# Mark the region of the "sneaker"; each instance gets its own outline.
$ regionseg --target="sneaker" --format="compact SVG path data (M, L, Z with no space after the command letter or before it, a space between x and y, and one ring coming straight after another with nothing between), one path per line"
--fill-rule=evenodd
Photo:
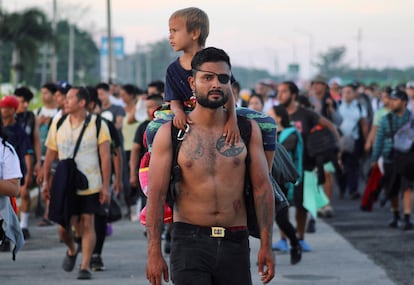
M28 228L22 228L22 232L24 237L24 240L26 240L30 239L31 236L29 231Z
M317 217L320 218L324 218L326 214L325 213L325 208L321 208L317 210Z
M302 251L301 245L296 245L298 246L291 247L290 252L290 259L291 265L294 265L300 262L301 261Z
M287 252L289 251L289 246L288 248L287 240L285 239L281 239L276 243L272 244L272 250L276 251Z
M71 256L67 254L69 253L67 251L66 254L63 260L63 262L62 266L63 270L67 272L71 272L73 269L75 265L78 252L77 250L75 254L76 255Z
M315 221L316 220L313 219L309 220L309 223L308 221L306 232L309 233L315 233L316 231Z
M403 227L402 230L404 231L413 230L414 228L413 224L410 222L405 222Z
M304 240L299 240L299 243L304 253L305 252L311 252L312 250L312 249L309 244L306 244L308 243Z
M356 200L360 199L361 196L359 192L352 192L354 193L350 194L350 199L352 200Z
M389 222L388 226L391 228L398 228L399 226L399 219L394 219L390 222Z
M90 262L90 266L93 271L104 271L105 269L104 265L102 261L102 259L100 255L93 255Z
M77 279L82 280L88 280L92 278L91 272L89 270L85 269L80 269L78 273Z
M324 216L325 218L329 218L333 217L333 210L331 206L329 205L328 205L324 207Z

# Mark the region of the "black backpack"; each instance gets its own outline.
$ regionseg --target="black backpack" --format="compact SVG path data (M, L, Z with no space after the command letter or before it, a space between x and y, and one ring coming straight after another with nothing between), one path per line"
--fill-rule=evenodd
M241 136L247 148L246 165L246 170L244 191L247 219L247 225L251 236L258 238L260 238L260 228L258 224L256 214L254 202L253 189L251 183L249 172L250 162L250 158L248 149L252 130L251 124L250 120L242 116L237 116L237 121ZM173 150L173 157L171 171L170 189L167 194L167 202L170 207L173 208L175 197L175 184L182 179L182 173L177 161L178 155L183 138L183 133L171 123L171 135Z

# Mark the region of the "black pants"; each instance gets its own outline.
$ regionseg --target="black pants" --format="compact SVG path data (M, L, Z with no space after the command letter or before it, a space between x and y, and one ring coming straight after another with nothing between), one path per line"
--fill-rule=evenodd
M251 285L250 259L249 236L247 229L242 230L238 230L234 232L226 229L226 236L222 238L215 238L210 236L211 232L206 228L184 223L174 223L172 231L172 242L170 262L171 264L171 274L173 283L179 285ZM231 234L227 238L227 233Z

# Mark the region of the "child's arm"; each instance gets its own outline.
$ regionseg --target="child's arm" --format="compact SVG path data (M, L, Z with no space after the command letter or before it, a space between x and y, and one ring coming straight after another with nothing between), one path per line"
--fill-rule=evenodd
M224 136L226 136L226 143L229 144L237 144L240 140L240 131L237 124L237 117L234 99L233 93L230 87L230 92L228 100L225 106L227 110L228 114L227 121L224 127L223 137Z
M172 111L174 114L173 123L176 128L184 130L187 123L191 123L191 121L189 121L187 116L183 109L183 108L182 104L180 100L171 100L170 103L170 107Z

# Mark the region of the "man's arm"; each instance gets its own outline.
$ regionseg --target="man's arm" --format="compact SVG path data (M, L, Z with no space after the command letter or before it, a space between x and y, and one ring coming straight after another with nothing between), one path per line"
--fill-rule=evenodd
M98 145L99 150L102 178L102 188L100 194L100 202L101 204L108 203L110 202L109 187L110 184L111 168L110 142L109 141L105 141Z
M136 172L139 161L139 154L140 152L141 146L139 143L135 143L134 141L131 151L130 160L130 182L131 186L136 187L138 186L138 177L137 172Z
M172 123L166 123L160 127L154 139L149 168L148 179L148 193L146 219L148 246L147 277L151 284L161 284L161 279L163 274L165 282L168 282L168 267L162 255L161 246L161 234L163 229L164 206L170 182L170 175L172 160L172 147L170 125Z
M43 173L41 173L41 143L40 138L38 121L35 118L34 122L33 137L33 146L35 158L34 175L39 178L40 176L40 181L38 178L37 184L41 184L43 176Z
M45 159L42 170L43 170L43 174L42 193L45 200L49 200L50 198L50 184L48 183L50 178L50 173L52 161L57 159L58 157L58 152L47 147Z
M270 182L268 165L263 148L261 133L259 128L256 122L251 121L252 127L252 132L249 146L250 166L250 175L253 189L257 219L260 229L260 238L261 242L258 257L258 268L262 283L267 283L271 281L275 274L275 265L274 258L271 247L272 243L273 226L274 218L274 198L272 186Z
M123 116L119 115L118 114L115 118L115 122L114 124L117 130L121 130L122 128L123 120Z
M119 146L114 149L113 163L114 169L114 174L115 178L114 183L114 191L116 196L118 196L122 190L123 189L122 178L122 158L121 151L122 151L120 146Z
M12 179L0 179L0 195L5 196L16 197L19 193L20 178L14 178Z

